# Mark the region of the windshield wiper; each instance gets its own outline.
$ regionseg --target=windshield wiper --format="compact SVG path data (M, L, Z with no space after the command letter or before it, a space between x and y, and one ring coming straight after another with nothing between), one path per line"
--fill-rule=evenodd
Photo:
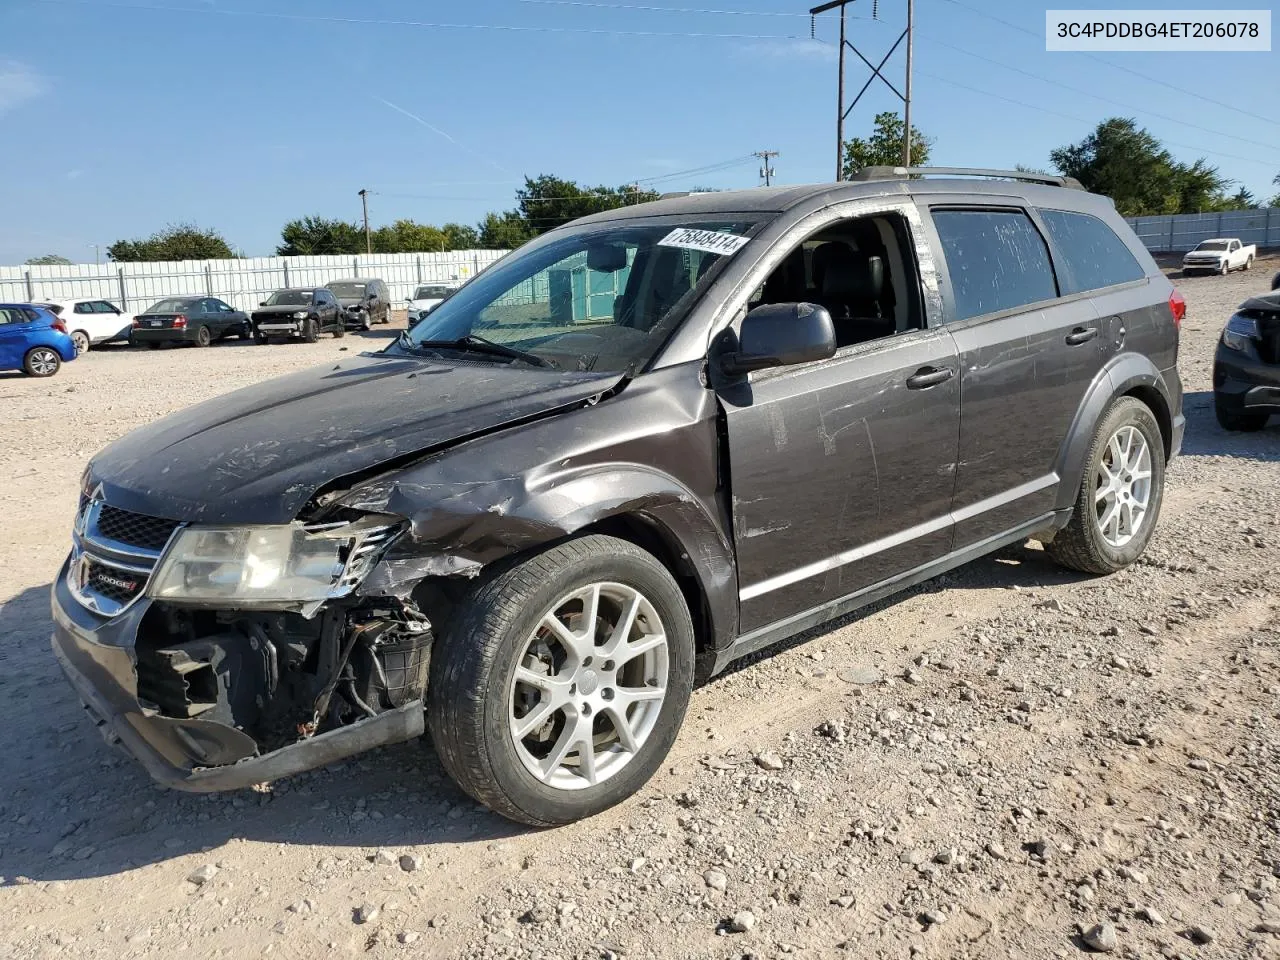
M518 360L543 368L557 368L558 364L546 358L471 334L452 340L427 340L414 342L406 333L402 333L396 344L409 350L438 348L451 349Z

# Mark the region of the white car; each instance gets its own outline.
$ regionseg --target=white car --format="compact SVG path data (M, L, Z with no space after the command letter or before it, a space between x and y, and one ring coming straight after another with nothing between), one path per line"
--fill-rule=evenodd
M1256 255L1256 244L1244 245L1238 238L1215 238L1203 241L1196 248L1185 255L1183 262L1183 274L1189 274L1194 271L1210 271L1225 275L1234 270L1241 269L1247 270L1251 268Z
M39 302L64 321L79 354L83 354L92 346L111 342L128 341L135 314L122 311L106 299L71 299Z
M408 326L412 327L432 310L455 292L462 284L458 281L443 281L443 282L421 285L416 288L413 295L408 301Z

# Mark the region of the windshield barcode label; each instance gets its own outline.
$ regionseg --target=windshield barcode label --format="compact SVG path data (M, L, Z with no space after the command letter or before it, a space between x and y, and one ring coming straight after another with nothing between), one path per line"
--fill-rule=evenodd
M748 238L728 233L690 228L678 228L659 241L659 245L697 250L722 255L731 255L748 242Z

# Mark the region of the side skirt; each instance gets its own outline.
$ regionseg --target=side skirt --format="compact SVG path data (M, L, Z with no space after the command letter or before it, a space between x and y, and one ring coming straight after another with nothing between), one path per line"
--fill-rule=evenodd
M966 547L923 565L855 592L740 636L731 646L718 654L711 673L718 673L733 661L818 626L905 589L930 579L1008 545L1029 539L1033 535L1059 529L1070 521L1071 509L1049 512L1008 531Z

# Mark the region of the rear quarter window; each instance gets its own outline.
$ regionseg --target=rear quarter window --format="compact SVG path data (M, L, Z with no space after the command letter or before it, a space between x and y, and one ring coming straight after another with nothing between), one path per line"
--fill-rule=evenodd
M1104 220L1087 214L1055 210L1040 210L1040 214L1064 267L1060 280L1064 294L1095 290L1144 278L1145 271L1124 242Z
M1053 267L1045 241L1027 214L1020 210L943 210L931 211L948 269L953 295L956 321L986 315L1056 298L1058 294Z

